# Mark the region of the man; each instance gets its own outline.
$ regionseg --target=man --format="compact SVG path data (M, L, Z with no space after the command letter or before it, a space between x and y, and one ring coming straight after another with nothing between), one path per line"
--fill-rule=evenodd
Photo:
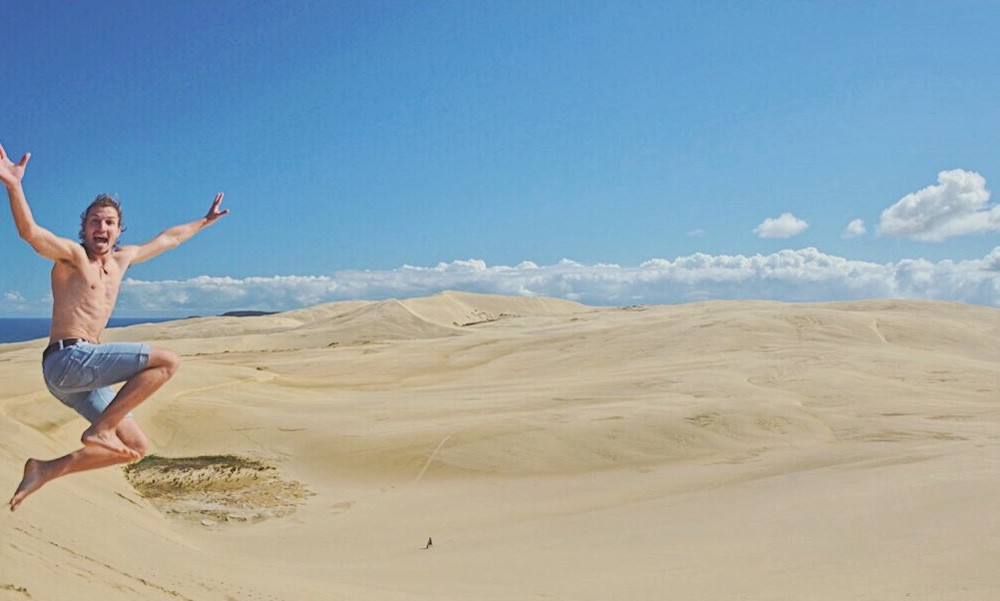
M169 380L179 367L179 359L172 351L138 343L100 344L100 338L115 305L124 273L131 265L145 261L179 245L229 212L219 208L224 195L218 193L205 218L167 229L145 244L118 247L117 241L124 228L120 205L108 196L99 196L83 213L79 242L57 236L35 223L21 184L30 153L14 164L0 144L0 179L7 188L13 218L19 234L39 255L54 262L51 274L53 306L49 343L43 354L43 377L51 393L92 423L81 436L82 448L53 460L27 459L22 480L9 504L13 512L26 497L52 480L63 475L133 461L145 455L148 440L130 412ZM117 395L110 386L124 382Z

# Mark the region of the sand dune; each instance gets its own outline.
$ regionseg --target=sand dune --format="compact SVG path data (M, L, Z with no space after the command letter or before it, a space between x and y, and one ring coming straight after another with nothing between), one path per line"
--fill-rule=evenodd
M107 339L148 340L181 353L184 365L177 377L136 413L151 437L154 457L132 467L74 475L48 484L0 522L0 599L256 599L935 599L1000 599L1000 484L995 475L1000 462L1000 310L958 304L900 301L810 304L719 302L599 309L566 301L449 292L427 298L332 304L261 317L193 319L113 330ZM37 363L42 341L0 345L0 478L13 493L26 457L52 457L72 450L85 424L46 394Z

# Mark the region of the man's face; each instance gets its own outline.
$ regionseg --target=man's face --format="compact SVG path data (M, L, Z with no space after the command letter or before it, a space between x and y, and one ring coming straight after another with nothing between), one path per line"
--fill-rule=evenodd
M99 207L91 210L87 215L84 225L84 245L93 255L99 256L112 252L120 234L119 214L113 207Z

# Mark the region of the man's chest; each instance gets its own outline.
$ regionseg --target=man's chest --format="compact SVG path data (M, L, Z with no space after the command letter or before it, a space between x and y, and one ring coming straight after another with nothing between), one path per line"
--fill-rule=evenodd
M123 272L117 263L109 262L106 266L96 262L92 262L75 266L62 264L57 264L52 270L52 283L54 295L68 294L94 301L105 300L112 300L117 296L123 276Z

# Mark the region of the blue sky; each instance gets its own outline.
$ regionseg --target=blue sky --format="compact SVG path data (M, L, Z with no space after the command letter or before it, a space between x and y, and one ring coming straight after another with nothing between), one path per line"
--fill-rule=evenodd
M117 316L180 316L238 309L280 310L348 298L404 298L450 288L509 294L545 294L600 304L683 302L712 298L763 298L795 301L893 297L945 299L1000 306L1000 212L989 190L999 179L996 149L1000 140L1000 5L990 2L474 2L235 2L34 2L8 5L0 29L6 57L0 95L0 141L13 157L32 152L24 186L37 221L60 235L75 238L81 210L100 192L116 194L125 205L126 243L144 242L168 226L198 218L221 190L231 214L180 248L128 271ZM0 280L0 316L46 315L49 265L18 239L10 218L0 233L0 252L8 261Z

